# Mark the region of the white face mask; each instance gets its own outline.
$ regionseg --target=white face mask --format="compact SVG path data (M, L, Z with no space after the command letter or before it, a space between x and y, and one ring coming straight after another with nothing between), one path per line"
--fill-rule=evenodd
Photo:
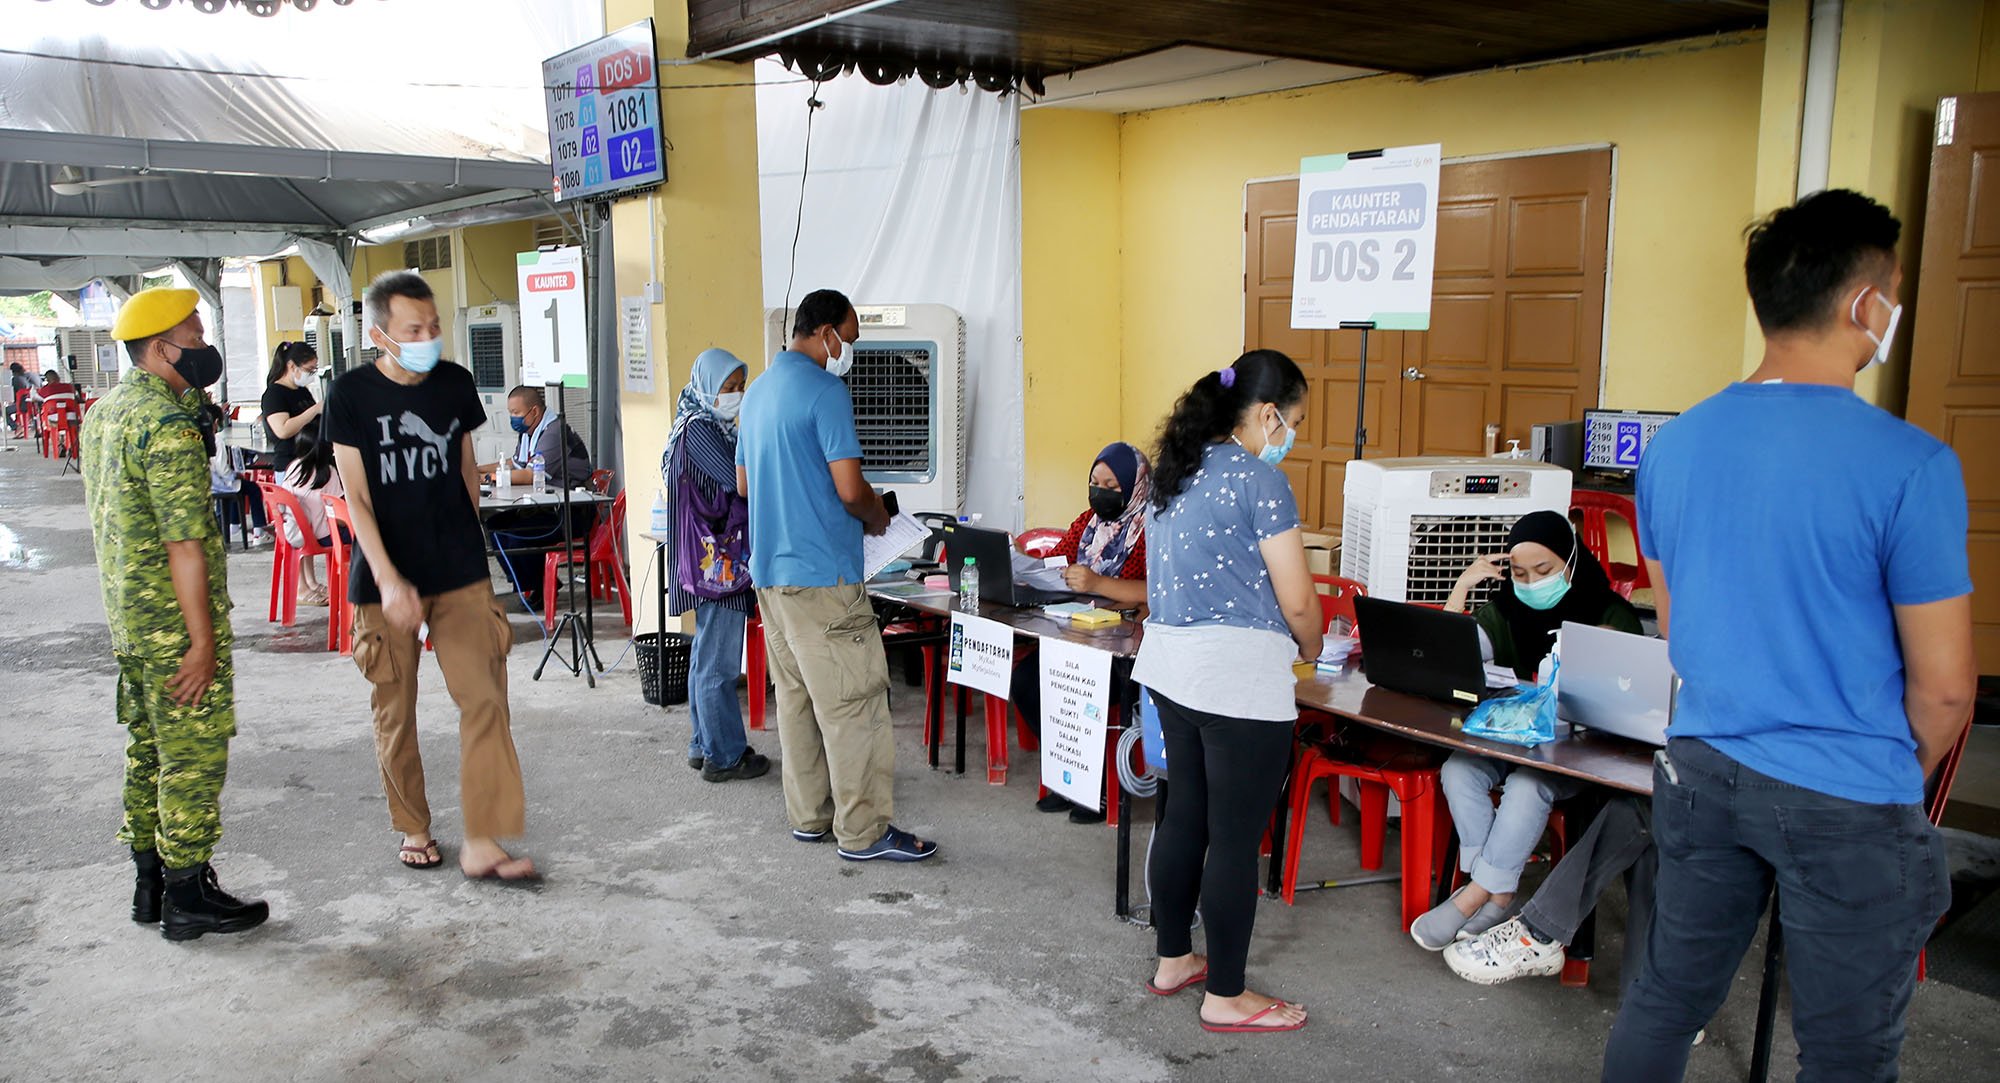
M826 371L837 377L843 377L852 369L854 349L853 345L845 342L836 331L833 335L835 345L839 348L838 356L829 350Z
M1882 365L1888 360L1903 309L1901 303L1891 304L1879 291L1869 294L1879 303L1890 306L1890 315L1884 334L1878 338L1859 316L1859 306L1862 295L1857 295L1850 307L1850 319L1857 326L1875 343L1876 349L1864 368Z
M738 392L718 394L714 407L716 414L725 420L732 421L736 420L740 411L743 393Z

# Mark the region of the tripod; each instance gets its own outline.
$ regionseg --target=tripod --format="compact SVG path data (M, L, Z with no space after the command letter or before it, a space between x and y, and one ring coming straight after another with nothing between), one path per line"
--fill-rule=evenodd
M564 608L555 627L546 642L544 653L533 674L533 679L539 680L552 657L573 675L583 674L591 688L595 688L594 671L603 671L604 666L595 649L590 594L586 588L583 613L579 614L576 607L574 571L565 567L563 586L565 597ZM561 552L574 559L569 440L570 434L566 424L561 382L549 382L547 389L555 404L558 442L561 449L559 470ZM590 554L584 553L585 581L589 580ZM557 652L564 647L567 638L568 656Z

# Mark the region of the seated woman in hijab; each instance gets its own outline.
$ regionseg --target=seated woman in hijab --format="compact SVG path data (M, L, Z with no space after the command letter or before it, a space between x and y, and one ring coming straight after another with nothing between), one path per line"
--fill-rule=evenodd
M1145 527L1151 492L1151 465L1145 454L1126 442L1116 442L1105 447L1094 460L1089 476L1088 509L1076 518L1060 543L1046 556L1066 558L1070 562L1063 572L1068 589L1110 600L1119 609L1143 608L1146 601ZM1032 731L1040 733L1040 669L1031 645L1018 651L1010 696ZM1087 823L1103 821L1104 812L1081 809L1053 792L1038 800L1037 807L1044 812L1069 811L1072 822Z
M1460 576L1444 608L1464 613L1470 592L1482 581L1501 580L1499 590L1474 614L1495 664L1510 668L1525 681L1532 681L1564 621L1602 626L1637 634L1643 631L1635 609L1613 591L1601 564L1581 544L1568 518L1555 511L1538 511L1522 517L1509 532L1507 553L1480 558ZM1459 837L1461 869L1469 879L1451 898L1412 922L1410 935L1423 948L1440 952L1461 936L1479 936L1508 917L1523 868L1542 834L1554 802L1573 795L1579 786L1574 780L1467 753L1454 753L1441 769L1441 784ZM1503 791L1497 810L1489 796L1496 787Z

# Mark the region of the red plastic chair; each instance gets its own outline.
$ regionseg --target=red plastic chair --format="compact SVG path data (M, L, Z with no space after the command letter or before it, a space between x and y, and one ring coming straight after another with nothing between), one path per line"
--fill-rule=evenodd
M1023 532L1016 539L1016 547L1026 555L1037 557L1047 557L1061 542L1066 535L1063 531L1051 528L1035 528Z
M1365 586L1357 581L1334 575L1315 575L1311 576L1320 601L1327 626L1330 630L1336 618L1346 618L1350 627L1359 629L1354 598L1368 595Z
M1971 730L1971 721L1969 718L1938 769L1935 784L1927 799L1927 817L1934 826L1940 826L1944 809ZM1918 982L1927 981L1927 948L1920 948L1917 969Z
M32 390L22 389L14 393L15 413L15 420L18 430L14 435L15 439L36 437L38 413L34 406Z
M329 634L328 649L351 656L354 607L348 596L348 585L353 563L353 543L343 540L342 529L353 537L351 512L344 498L321 493L321 499L333 528L329 550Z
M609 494L609 487L613 479L613 471L606 469L593 470L588 483L589 490L594 494L605 495Z
M1629 599L1635 589L1651 589L1650 577L1642 554L1637 564L1615 563L1610 560L1607 516L1614 515L1623 519L1631 531L1637 550L1638 524L1636 508L1632 499L1619 494L1579 489L1572 493L1571 515L1576 518L1580 542L1604 567L1614 589L1623 597Z
M263 496L268 520L274 537L273 564L268 619L287 627L295 625L300 577L300 559L307 556L328 556L331 567L331 549L320 545L310 526L310 521L294 494L272 483L259 481L257 485ZM299 529L302 544L293 546L283 528L281 515L289 516Z
M626 494L621 492L613 501L610 519L597 524L592 530L586 544L580 548L586 553L586 579L591 585L593 596L608 599L611 591L616 590L627 626L632 623L631 591L625 575L622 549L626 512ZM574 549L569 553L551 552L545 556L543 592L545 628L552 630L555 623L559 569L575 562L579 552Z
M1381 868L1385 844L1388 795L1393 792L1401 804L1401 928L1406 928L1429 908L1442 832L1448 825L1448 817L1439 814L1442 800L1438 769L1422 751L1395 749L1386 738L1377 743L1387 751L1364 764L1335 758L1314 742L1296 760L1290 784L1290 824L1281 896L1287 904L1295 903L1299 861L1311 788L1316 781L1349 777L1361 782L1362 830L1360 865L1369 871ZM1329 792L1329 803L1338 803L1338 794ZM1317 718L1331 724L1331 718L1321 715Z
M760 613L753 609L746 628L745 659L746 681L748 688L748 713L750 730L765 730L768 693L768 667L766 642Z
M39 415L40 427L39 443L41 454L46 458L74 459L80 447L80 427L82 410L73 396L42 401Z

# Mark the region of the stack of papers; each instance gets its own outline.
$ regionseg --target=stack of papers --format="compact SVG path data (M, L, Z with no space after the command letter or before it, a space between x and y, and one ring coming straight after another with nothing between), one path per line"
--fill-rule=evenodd
M1339 670L1344 666L1350 655L1360 646L1356 637L1340 635L1330 635L1325 637L1322 651L1318 659L1318 666L1324 669Z
M890 564L903 556L906 552L919 545L929 537L929 530L906 513L900 513L893 517L885 532L879 536L863 536L864 580L870 580L881 574Z

